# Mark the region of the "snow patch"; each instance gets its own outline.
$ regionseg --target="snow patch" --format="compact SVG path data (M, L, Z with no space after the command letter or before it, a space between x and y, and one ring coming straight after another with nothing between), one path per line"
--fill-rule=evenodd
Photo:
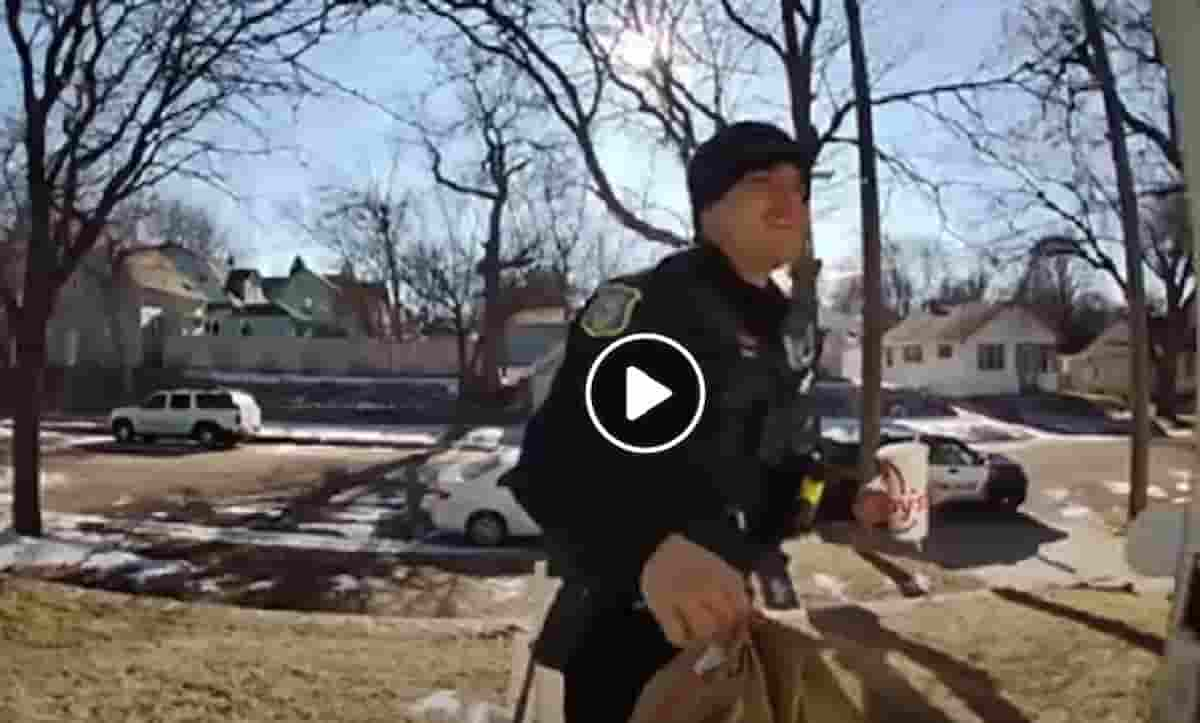
M1059 513L1062 517L1072 519L1084 518L1091 514L1090 509L1084 506L1073 504L1069 504L1059 508Z
M116 573L139 567L146 559L132 553L116 550L94 553L81 564L82 571L101 573Z
M1180 468L1173 468L1168 470L1168 475L1176 479L1180 479L1186 482L1190 481L1192 475L1191 470Z
M41 566L74 565L80 564L93 553L90 546L56 540L48 537L40 538L22 537L10 531L0 532L0 571L16 566Z
M352 505L339 510L331 516L341 522L366 524L379 522L395 515L397 511L387 508L374 506Z
M505 601L517 598L527 594L528 588L527 580L524 578L491 579L489 583L494 590L493 597L496 601Z
M483 702L468 703L464 702L464 695L458 691L440 690L429 695L408 708L408 714L421 723L511 723L511 716L504 710L492 704Z
M1190 497L1177 497L1172 500L1172 504L1186 504L1190 502Z
M48 472L43 470L40 474L40 484L43 489L47 488L64 486L68 481L68 477L62 473L52 472ZM11 489L13 484L13 470L10 466L5 466L0 469L0 489Z
M1190 483L1186 482L1181 482L1176 484L1176 490L1179 492L1183 492L1185 493L1191 491L1191 487Z
M1147 492L1149 497L1155 499L1165 499L1169 496L1163 488L1157 485L1149 485Z
M386 444L423 447L435 445L440 434L440 429L436 431L417 431L412 427L392 427L378 426L372 427L330 426L295 424L284 425L272 424L263 426L258 433L259 438L282 438L294 440L311 440L328 443L347 442L362 444ZM298 452L298 449L292 449L291 452ZM422 429L429 430L429 426Z
M135 499L128 495L121 495L113 504L114 507L122 507L130 505L134 503Z
M338 493L331 497L330 501L335 504L345 504L355 499L366 492L367 487L363 486L356 486Z
M275 586L275 580L271 579L265 579L256 581L248 586L247 590L251 592L259 592L268 590Z
M216 578L202 578L204 579L194 580L190 582L189 586L193 591L204 594L216 595L223 591Z
M1118 495L1128 495L1130 491L1130 485L1128 482L1118 481L1105 481L1101 484L1112 493Z
M342 593L355 591L361 589L362 583L359 579L344 573L336 576L331 579L333 586L333 591Z
M833 576L822 573L815 573L812 577L813 583L820 589L839 601L844 601L848 599L845 593L846 583Z
M1063 488L1054 488L1043 491L1043 494L1047 497L1057 502L1061 502L1070 496L1070 490Z

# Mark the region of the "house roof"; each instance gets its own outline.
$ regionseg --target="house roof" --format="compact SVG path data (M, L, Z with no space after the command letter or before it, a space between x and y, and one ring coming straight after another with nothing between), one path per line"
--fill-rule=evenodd
M260 286L265 296L272 298L289 282L289 277L261 277Z
M160 246L137 249L131 252L124 261L125 270L133 284L180 298L203 302L218 302L226 299L219 271L209 263L187 250L179 247Z
M985 326L1004 310L1013 308L1025 310L1018 305L1006 303L996 304L981 302L972 302L944 308L944 314L925 311L914 314L905 319L885 334L884 339L886 343L912 342L919 343L938 341L955 342L964 342ZM1053 332L1037 314L1031 314L1038 322Z
M256 269L235 269L230 271L226 281L225 287L226 291L240 298L244 287L244 282L249 279L258 278L261 287L261 277Z

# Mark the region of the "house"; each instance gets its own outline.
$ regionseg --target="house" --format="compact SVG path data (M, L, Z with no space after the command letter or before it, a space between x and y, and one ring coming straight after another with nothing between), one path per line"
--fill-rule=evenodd
M513 314L506 320L504 355L502 361L501 376L508 383L513 383L528 376L538 364L554 349L565 344L570 318L568 312L560 305L524 309Z
M1130 394L1131 348L1131 327L1127 317L1116 320L1089 345L1077 354L1062 357L1060 364L1064 385L1078 392L1126 397ZM1176 393L1187 394L1196 391L1196 316L1188 311L1187 316L1191 324L1185 334L1186 343L1178 358L1178 369L1176 373ZM1158 317L1151 320L1149 327L1151 340L1158 350L1162 348L1162 336L1168 332L1163 319Z
M1057 333L1033 311L1018 304L974 302L949 307L934 305L905 319L886 333L883 339L883 381L898 386L921 389L951 397L1022 393L1036 391L1057 391L1058 381L1056 353Z
M831 378L856 379L861 375L861 318L823 307L818 313L818 324L824 335L819 370L821 376Z
M365 336L372 338L395 339L400 338L407 319L401 307L391 303L389 292L385 283L364 281L357 278L348 263L338 274L325 276L327 280L334 284L338 290L338 303L344 314L357 320Z
M179 245L163 244L125 249L112 256L103 244L85 256L76 272L62 289L47 331L48 361L51 365L64 366L95 364L108 367L153 365L161 361L165 337L202 333L207 305L224 298L222 271L210 261Z

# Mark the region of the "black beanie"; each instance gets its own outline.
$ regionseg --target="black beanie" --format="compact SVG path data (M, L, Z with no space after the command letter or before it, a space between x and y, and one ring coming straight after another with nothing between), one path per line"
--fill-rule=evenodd
M810 177L819 148L819 140L815 129L810 126L804 138L795 140L779 127L764 122L744 121L723 127L697 148L687 167L687 184L692 210L694 234L699 237L700 228L699 219L701 211L719 200L746 174L763 169L780 162L794 162L806 177Z

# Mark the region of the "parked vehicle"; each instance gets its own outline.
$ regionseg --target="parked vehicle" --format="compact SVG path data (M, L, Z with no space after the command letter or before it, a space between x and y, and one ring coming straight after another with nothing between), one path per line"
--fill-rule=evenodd
M928 491L930 505L934 508L948 503L965 502L986 504L1006 512L1014 512L1025 502L1029 483L1025 472L1019 463L1003 455L982 453L958 439L943 435L923 434L899 425L885 425L881 435L881 446L905 442L918 441L930 446ZM821 519L850 519L853 502L862 484L857 469L860 446L856 436L831 436L824 437L822 448L827 471L830 475L817 515Z
M109 424L116 442L126 444L140 440L151 443L160 438L188 438L210 449L232 446L241 440L254 436L261 430L261 408L252 396L240 390L217 388L213 389L174 389L155 392L138 405L117 408L109 414Z
M440 530L463 534L472 544L490 547L501 545L512 537L531 537L541 535L542 531L521 507L508 489L497 484L503 474L516 464L519 456L519 448L505 447L483 459L445 468L436 477L423 501L424 508L430 514L434 527Z

